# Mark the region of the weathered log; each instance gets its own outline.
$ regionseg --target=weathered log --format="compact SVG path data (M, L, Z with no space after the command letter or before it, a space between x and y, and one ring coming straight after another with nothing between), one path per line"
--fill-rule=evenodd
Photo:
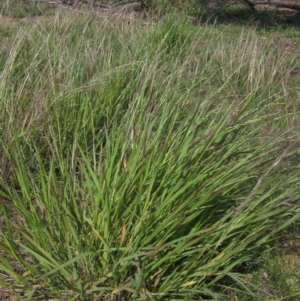
M255 6L257 5L261 5L272 6L276 8L283 8L292 10L300 12L300 0L227 0L222 0L222 3L229 6L236 4L244 4L246 5L253 10L255 10Z
M299 0L295 1L297 0L253 0L255 1L247 0L250 1L255 5L269 5L274 6L278 8L286 8L288 9L300 11L300 2Z

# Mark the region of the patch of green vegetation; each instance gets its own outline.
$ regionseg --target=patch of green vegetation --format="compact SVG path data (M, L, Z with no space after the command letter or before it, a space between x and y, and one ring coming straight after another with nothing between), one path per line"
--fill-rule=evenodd
M53 11L53 7L52 7L45 2L46 3L44 3L40 1L34 1L12 0L2 0L2 2L0 10L0 15L13 17L17 18L32 17L39 16L51 13Z
M255 261L249 264L247 272L251 274L251 278L248 279L252 287L256 292L255 297L247 295L244 289L237 290L235 285L232 287L232 291L236 294L238 300L252 301L263 300L283 300L295 301L299 299L300 293L300 255L299 250L300 242L298 233L290 229L287 231L283 231L279 237L272 243L272 247Z
M69 298L81 300L235 300L262 300L280 298L297 298L297 271L290 268L291 262L296 262L299 255L295 253L281 253L271 247L284 231L291 234L299 218L299 117L297 74L291 79L291 71L296 72L299 53L294 50L287 54L285 44L277 41L284 29L271 34L233 24L192 26L185 17L168 16L155 24L123 21L114 17L96 16L81 12L58 13L46 20L37 20L35 26L23 21L18 28L11 28L5 47L0 49L1 69L0 98L0 223L0 285L12 290L13 285L29 300ZM296 230L290 239L296 243ZM263 280L269 291L262 291Z

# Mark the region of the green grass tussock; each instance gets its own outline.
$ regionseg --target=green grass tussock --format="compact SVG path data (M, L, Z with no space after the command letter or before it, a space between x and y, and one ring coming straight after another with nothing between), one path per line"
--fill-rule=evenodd
M32 0L34 1L12 0L2 0L1 2L0 11L0 15L7 16L15 17L16 18L33 17L45 15L53 12L53 7L46 3L46 1L42 2L43 1L38 1Z
M0 284L24 292L27 299L110 300L197 300L225 300L218 286L227 282L235 282L246 287L249 281L239 271L242 264L258 256L277 233L299 219L299 128L299 117L296 110L286 109L290 100L283 82L295 61L253 31L242 32L233 40L230 32L220 33L215 26L194 27L183 18L168 17L157 24L143 24L73 13L67 15L58 12L52 19L36 22L33 26L25 23L9 37L10 44L1 49L0 120L0 184L2 227L0 231L0 268L6 279L0 277Z

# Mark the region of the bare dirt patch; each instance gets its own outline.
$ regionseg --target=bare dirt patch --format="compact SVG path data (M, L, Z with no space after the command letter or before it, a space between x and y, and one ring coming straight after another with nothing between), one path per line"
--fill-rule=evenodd
M13 17L5 16L1 16L0 14L0 25L4 26L8 26L12 24L17 22L18 19L17 19Z

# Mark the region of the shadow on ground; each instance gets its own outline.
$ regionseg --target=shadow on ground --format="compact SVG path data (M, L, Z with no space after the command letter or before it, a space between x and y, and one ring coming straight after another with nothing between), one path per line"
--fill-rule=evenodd
M222 24L247 25L260 26L266 29L274 29L274 27L296 27L300 29L300 12L296 12L289 10L283 10L279 11L271 10L265 10L259 9L256 11L252 11L246 8L231 8L227 9L209 9L204 11L200 11L193 16L193 21L196 25L197 23L201 24L203 23L216 24Z

